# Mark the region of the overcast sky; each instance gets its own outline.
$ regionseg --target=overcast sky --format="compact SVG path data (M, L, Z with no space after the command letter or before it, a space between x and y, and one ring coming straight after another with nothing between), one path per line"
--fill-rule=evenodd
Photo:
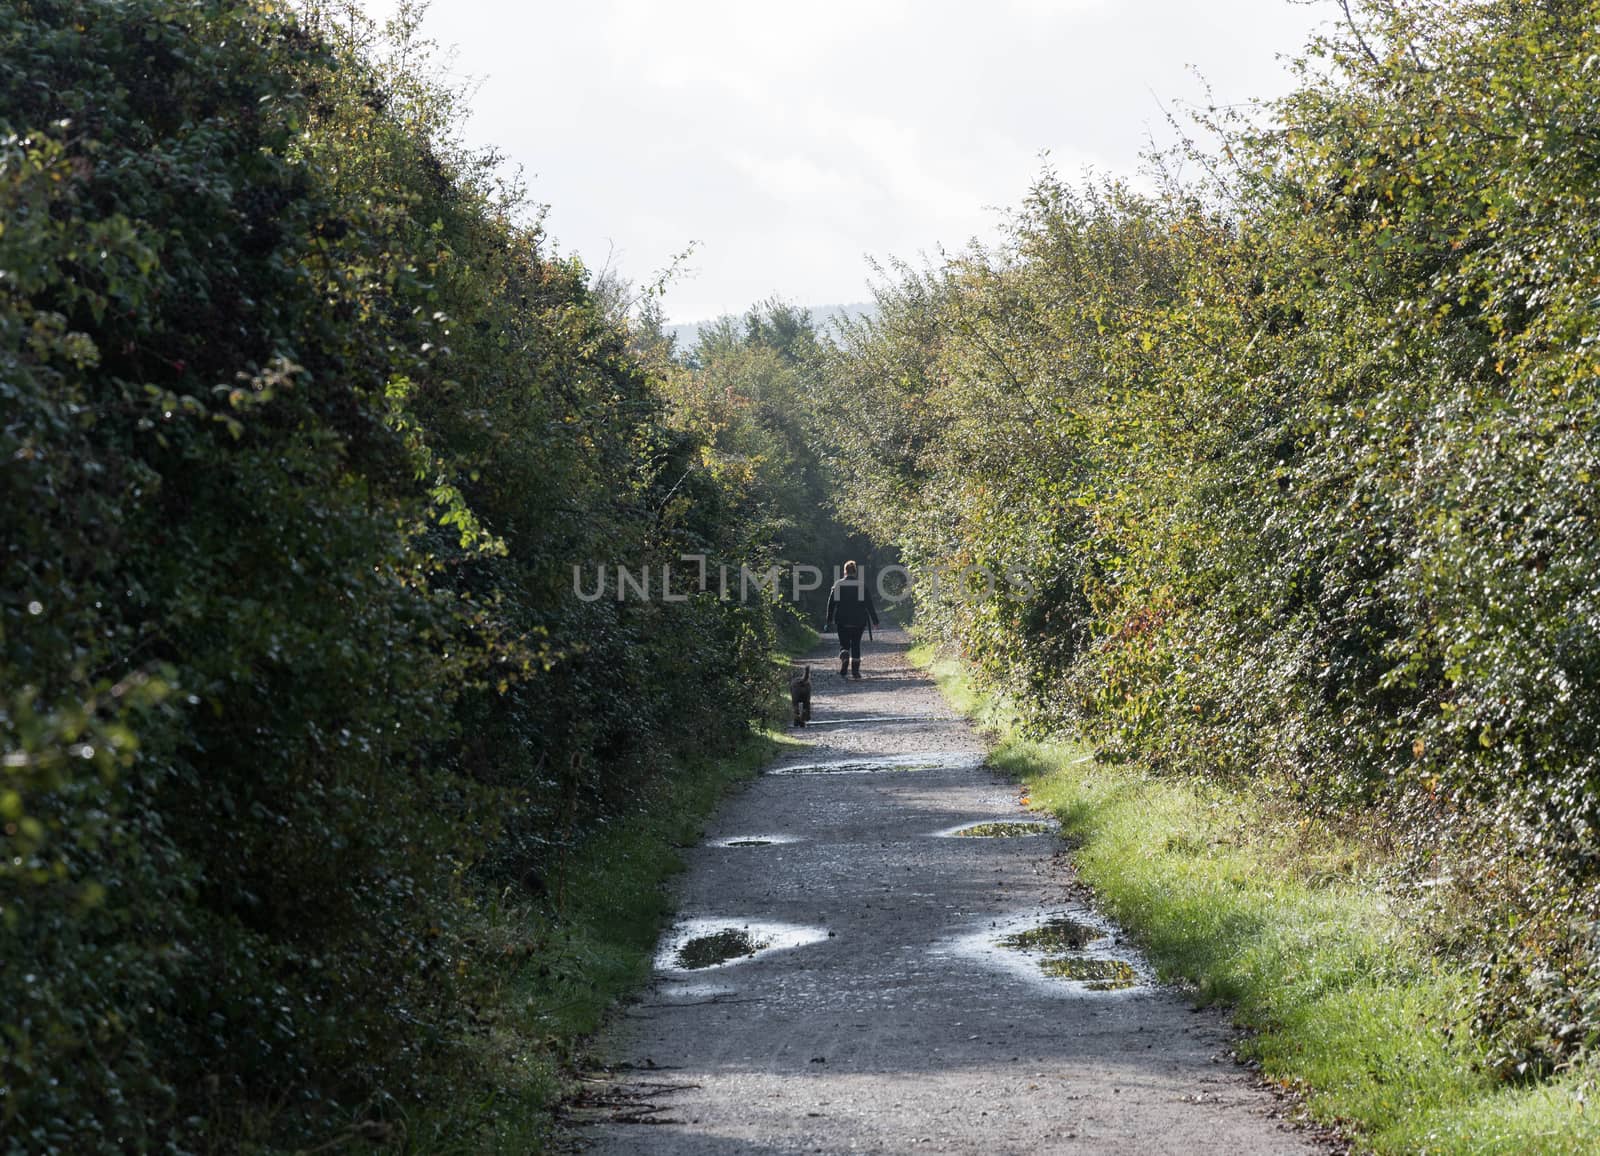
M424 32L455 52L450 73L481 80L465 135L470 144L494 144L524 169L532 198L550 206L546 225L560 250L643 281L693 242L695 255L664 298L668 318L677 322L707 319L775 294L807 306L867 299L868 256L906 258L992 236L998 208L1017 204L1040 169L1043 150L1058 173L1074 177L1083 166L1133 176L1150 134L1168 140L1162 110L1202 99L1196 67L1223 103L1280 95L1291 83L1283 58L1297 54L1330 7L1280 0L821 0L781 4L751 0L434 0ZM366 0L375 17L391 12L394 0Z

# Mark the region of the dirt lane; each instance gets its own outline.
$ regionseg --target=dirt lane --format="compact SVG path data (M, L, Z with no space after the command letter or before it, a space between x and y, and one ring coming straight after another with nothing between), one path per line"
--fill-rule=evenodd
M905 663L906 636L896 630L868 645L862 683L845 683L818 649L814 718L805 750L787 756L723 808L679 883L681 927L665 942L653 985L603 1036L600 1051L614 1071L590 1084L579 1133L590 1152L678 1154L840 1152L1057 1153L1313 1153L1324 1149L1274 1118L1283 1106L1226 1057L1231 1033L1216 1013L1194 1011L1180 994L1152 986L1144 962L1081 902L1057 837L969 838L940 834L969 823L1037 819L1020 808L1018 787L981 766L983 744L925 677ZM683 968L673 950L688 937L730 930L772 947L718 966ZM1058 939L1013 950L997 941L1064 916ZM1088 977L1088 983L1047 976L1045 966ZM1133 987L1087 990L1131 979Z

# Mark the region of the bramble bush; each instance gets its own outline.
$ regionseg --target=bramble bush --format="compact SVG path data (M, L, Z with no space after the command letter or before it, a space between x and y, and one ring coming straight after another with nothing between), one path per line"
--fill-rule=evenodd
M350 1128L398 1142L408 1112L449 1100L475 1026L482 979L463 927L476 889L545 888L572 845L633 800L678 750L724 750L744 736L770 695L771 609L701 597L674 606L573 598L573 563L659 564L691 551L747 562L768 549L759 511L702 465L702 439L669 418L660 383L574 260L552 260L496 161L455 144L456 98L432 82L410 9L387 30L312 7L210 0L26 0L0 9L0 730L0 1148L13 1152L182 1151L310 1146Z
M881 423L831 428L852 520L921 559L1026 570L1036 593L1003 587L996 599L919 601L919 618L1024 706L1033 727L1079 729L1109 757L1139 758L1161 772L1249 779L1293 806L1387 829L1440 898L1433 923L1441 945L1481 965L1475 1022L1496 1068L1515 1080L1572 1064L1600 1035L1600 622L1596 479L1600 479L1600 253L1593 224L1600 169L1600 8L1591 2L1360 4L1350 25L1311 44L1299 88L1259 122L1208 113L1219 148L1189 154L1186 181L1159 167L1156 193L1041 179L996 250L972 249L925 270L903 269L880 289L877 320L856 326L830 370L827 397L867 396Z

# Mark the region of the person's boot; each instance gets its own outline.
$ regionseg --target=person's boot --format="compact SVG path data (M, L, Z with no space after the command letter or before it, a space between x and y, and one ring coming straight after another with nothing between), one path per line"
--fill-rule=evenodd
M849 651L842 648L839 654L840 666L839 672L841 677L845 677L848 671L849 659Z
M861 680L860 666L858 661L851 664L851 672L850 677L855 680Z

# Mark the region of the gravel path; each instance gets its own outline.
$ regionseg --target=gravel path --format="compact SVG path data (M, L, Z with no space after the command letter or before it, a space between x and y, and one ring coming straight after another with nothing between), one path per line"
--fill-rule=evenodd
M664 942L653 984L600 1039L609 1072L596 1074L571 1113L587 1152L677 1154L843 1152L1049 1153L1312 1153L1326 1150L1277 1118L1284 1106L1227 1056L1232 1033L1220 1015L1193 1010L1181 994L1154 985L1145 962L1084 904L1059 838L1047 831L1035 837L950 837L946 832L975 822L1038 821L1020 806L1017 786L982 767L983 744L925 676L907 665L905 634L888 630L867 646L863 682L841 681L825 640L814 657L815 711L803 750L785 756L723 808L678 885L680 924ZM713 967L683 968L675 950L696 935L718 935L712 947L743 934L764 950ZM1068 944L1029 950L1000 946L1000 938L1069 915ZM1044 974L1044 958L1066 958L1069 972L1134 986L1108 991Z

